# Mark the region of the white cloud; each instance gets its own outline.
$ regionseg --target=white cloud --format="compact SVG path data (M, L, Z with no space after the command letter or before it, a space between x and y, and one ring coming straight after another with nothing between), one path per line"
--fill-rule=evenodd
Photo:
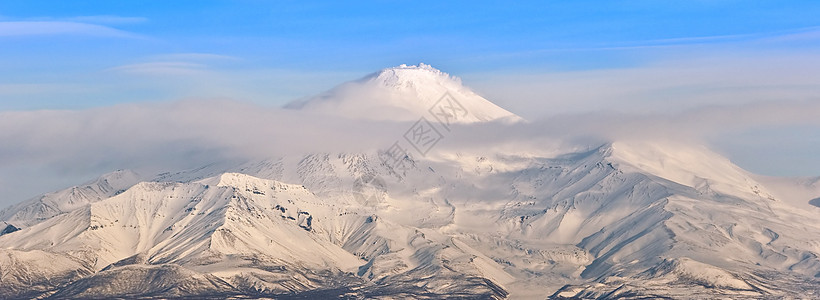
M355 121L230 101L209 101L130 104L76 111L40 111L0 112L0 181L20 183L0 185L0 194L7 196L6 201L18 201L25 197L79 182L67 182L66 179L83 178L122 168L135 169L146 174L163 171L197 167L217 160L266 158L274 156L315 152L355 152L389 147L412 124L403 123ZM525 124L458 126L437 147L444 149L544 152L548 148L560 145L591 146L607 141L630 139L662 139L703 143L727 134L781 126L820 126L820 101L778 101L707 107L665 114L588 113L550 117ZM18 185L28 186L25 190L16 189Z
M594 111L611 111L625 113L654 113L675 112L704 106L723 105L785 100L792 101L820 100L820 65L820 56L808 53L776 53L764 55L728 54L723 53L696 58L684 57L677 60L630 68L521 74L487 73L467 74L463 77L467 85L473 86L479 93L512 111L521 113L529 119L553 115Z

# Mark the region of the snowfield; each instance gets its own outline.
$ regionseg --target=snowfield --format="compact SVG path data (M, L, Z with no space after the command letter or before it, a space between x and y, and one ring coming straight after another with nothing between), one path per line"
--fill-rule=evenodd
M381 159L382 149L362 153L307 153L238 163L226 163L146 177L120 170L98 180L38 197L0 211L0 219L21 230L0 234L0 298L820 298L820 208L808 203L820 195L816 179L768 178L748 173L725 158L703 147L668 142L615 141L582 151L435 151L426 156L404 157L409 168L401 172ZM461 86L455 78L427 66L402 66L385 70L290 107L355 117L417 118L427 112L446 90L459 100L472 117L464 123L520 119ZM344 94L390 94L386 103L397 115L374 113L354 116L347 112L368 102L350 103Z

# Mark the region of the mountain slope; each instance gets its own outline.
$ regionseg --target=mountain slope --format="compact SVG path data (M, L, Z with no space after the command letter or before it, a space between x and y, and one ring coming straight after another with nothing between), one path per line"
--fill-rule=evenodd
M57 274L78 274L67 286L43 285L38 288L62 295L88 296L105 290L99 284L120 278L161 276L163 282L181 282L182 277L200 278L186 290L155 294L170 298L191 293L202 295L285 295L295 293L345 293L418 297L449 294L526 297L563 296L594 297L629 296L676 297L720 295L727 297L763 297L815 290L820 272L820 231L811 213L801 211L772 196L763 185L725 159L702 148L652 143L613 143L591 151L552 156L497 154L489 157L462 153L442 153L413 161L413 167L400 176L381 163L377 153L307 155L240 164L226 169L250 174L229 173L181 182L145 182L116 195L0 238L10 258L40 251L79 263L53 271ZM161 178L200 178L200 169ZM137 291L140 286L122 288Z

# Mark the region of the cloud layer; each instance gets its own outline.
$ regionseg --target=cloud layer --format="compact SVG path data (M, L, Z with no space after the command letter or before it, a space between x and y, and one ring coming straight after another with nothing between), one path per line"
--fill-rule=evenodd
M193 168L219 160L247 160L314 152L357 152L389 147L412 124L385 122L365 122L223 100L190 100L171 103L130 104L76 111L36 111L0 112L0 192L6 205L43 192L81 182L106 172L124 168L135 169L146 174ZM583 148L609 141L636 139L665 140L692 143L708 143L727 135L765 128L796 126L820 128L820 101L778 101L707 107L665 114L586 113L548 117L526 123L465 125L455 128L436 149L442 150L547 153L556 148Z

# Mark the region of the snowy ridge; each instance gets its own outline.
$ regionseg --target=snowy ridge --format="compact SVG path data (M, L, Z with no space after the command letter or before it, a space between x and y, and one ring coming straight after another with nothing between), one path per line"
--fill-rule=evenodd
M105 175L97 179L87 183L60 191L43 195L23 202L0 211L0 220L4 220L18 227L28 227L38 222L81 207L122 192L141 180L141 176L129 170L119 170Z

